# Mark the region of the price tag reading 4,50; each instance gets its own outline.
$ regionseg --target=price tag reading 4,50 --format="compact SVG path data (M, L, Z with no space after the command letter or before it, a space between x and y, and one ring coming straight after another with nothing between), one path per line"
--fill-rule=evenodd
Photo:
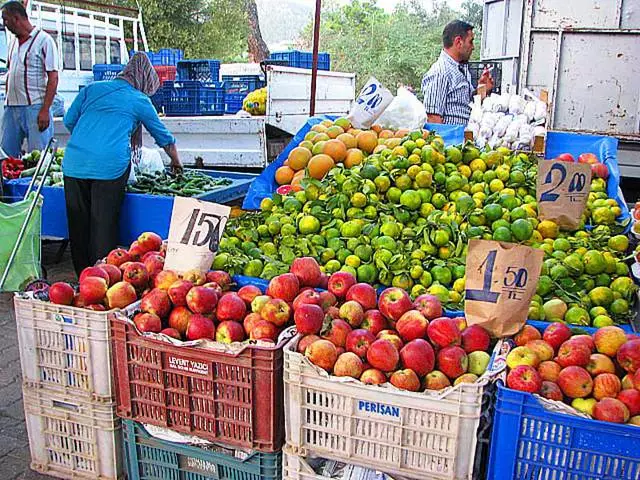
M478 240L472 240L469 244L466 267L465 315L469 324L480 324L496 336L510 335L505 331L517 332L527 319L530 300L535 293L544 254L542 250L512 243Z
M556 222L561 228L574 229L578 227L590 192L591 176L590 165L586 164L566 162L551 160L540 160L538 164L537 195L539 218L543 220L550 220Z
M230 207L209 202L197 200L192 198L175 197L173 207L164 269L182 272L192 269L199 269L205 271L210 268L228 219L230 214Z

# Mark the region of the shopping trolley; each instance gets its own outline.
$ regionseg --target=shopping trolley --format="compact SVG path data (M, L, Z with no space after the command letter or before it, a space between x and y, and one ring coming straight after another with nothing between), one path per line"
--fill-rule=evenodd
M56 140L52 138L47 144L40 157L35 172L23 197L12 203L0 203L0 270L2 274L0 278L0 292L21 290L29 283L41 277L41 244L40 240L42 199L40 193L49 172L54 157Z

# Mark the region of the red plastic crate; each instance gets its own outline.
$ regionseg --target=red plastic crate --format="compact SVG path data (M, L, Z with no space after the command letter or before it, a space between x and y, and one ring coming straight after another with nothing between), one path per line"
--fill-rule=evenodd
M249 345L236 355L200 347L177 346L139 334L131 323L121 318L114 318L111 322L113 349L113 362L117 412L120 417L143 423L164 427L213 441L270 453L280 450L284 440L283 385L283 343L273 347L260 347Z
M176 78L177 66L166 66L153 66L159 78L161 85L162 85L164 81L174 81Z

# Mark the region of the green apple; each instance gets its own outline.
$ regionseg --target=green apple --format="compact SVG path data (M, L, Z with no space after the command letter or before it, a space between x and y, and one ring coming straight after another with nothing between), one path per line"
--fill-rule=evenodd
M475 351L468 354L468 372L476 375L481 376L486 370L489 364L490 359L490 355L486 352L482 351Z
M507 356L506 362L508 367L512 369L520 365L526 365L531 366L536 369L540 362L538 355L529 348L524 346L520 346L513 349Z
M598 401L594 398L577 398L572 401L571 406L580 412L585 413L591 416L593 415L593 410Z

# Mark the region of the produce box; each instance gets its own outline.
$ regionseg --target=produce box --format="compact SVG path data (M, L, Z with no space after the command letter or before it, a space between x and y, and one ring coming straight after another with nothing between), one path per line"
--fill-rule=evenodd
M246 453L239 451L240 459L231 454L220 452L229 448L200 447L182 443L171 442L151 436L142 424L128 420L123 420L123 433L126 470L129 480L141 480L149 478L148 474L152 471L155 478L170 479L199 479L209 478L255 480L280 480L281 476L281 452L271 453L252 452Z
M185 53L180 49L164 48L157 51L158 52L151 51L141 52L146 54L153 66L176 66L179 61L183 59ZM131 50L129 53L131 58L136 52Z
M297 338L285 345L285 377L286 442L299 456L311 455L364 466L408 478L421 479L426 478L455 479L472 478L476 453L477 433L481 418L483 393L489 381L485 375L477 383L463 383L436 395L399 390L394 388L365 385L355 381L342 382L321 373L296 350Z
M111 80L115 79L120 72L124 69L125 65L117 64L95 64L93 67L93 71L94 81L102 81Z
M177 80L182 81L218 82L220 78L219 72L220 68L220 60L199 60L182 60L177 63Z
M225 93L225 114L235 114L243 108L243 102L246 96L246 93Z
M224 115L224 100L225 94L223 82L217 82L193 80L180 80L175 82L164 82L163 86L165 109L166 116L191 116Z
M31 461L30 467L40 473L63 479L87 479L118 480L122 479L121 420L115 416L115 406L114 402L102 403L79 398L75 395L59 393L27 384L23 388L23 398Z
M232 93L241 93L245 95L257 89L264 87L266 83L263 75L223 75L222 80L225 84L225 90L227 94Z
M294 50L285 51L271 52L269 59L270 60L286 61L289 67L311 69L313 65L313 53L304 51ZM320 70L330 70L330 54L325 52L318 52L318 64L317 68Z
M640 430L637 426L613 424L546 410L532 394L509 389L499 384L498 389L487 478L491 480L527 479L550 480L559 478L613 480L638 478L640 474Z

